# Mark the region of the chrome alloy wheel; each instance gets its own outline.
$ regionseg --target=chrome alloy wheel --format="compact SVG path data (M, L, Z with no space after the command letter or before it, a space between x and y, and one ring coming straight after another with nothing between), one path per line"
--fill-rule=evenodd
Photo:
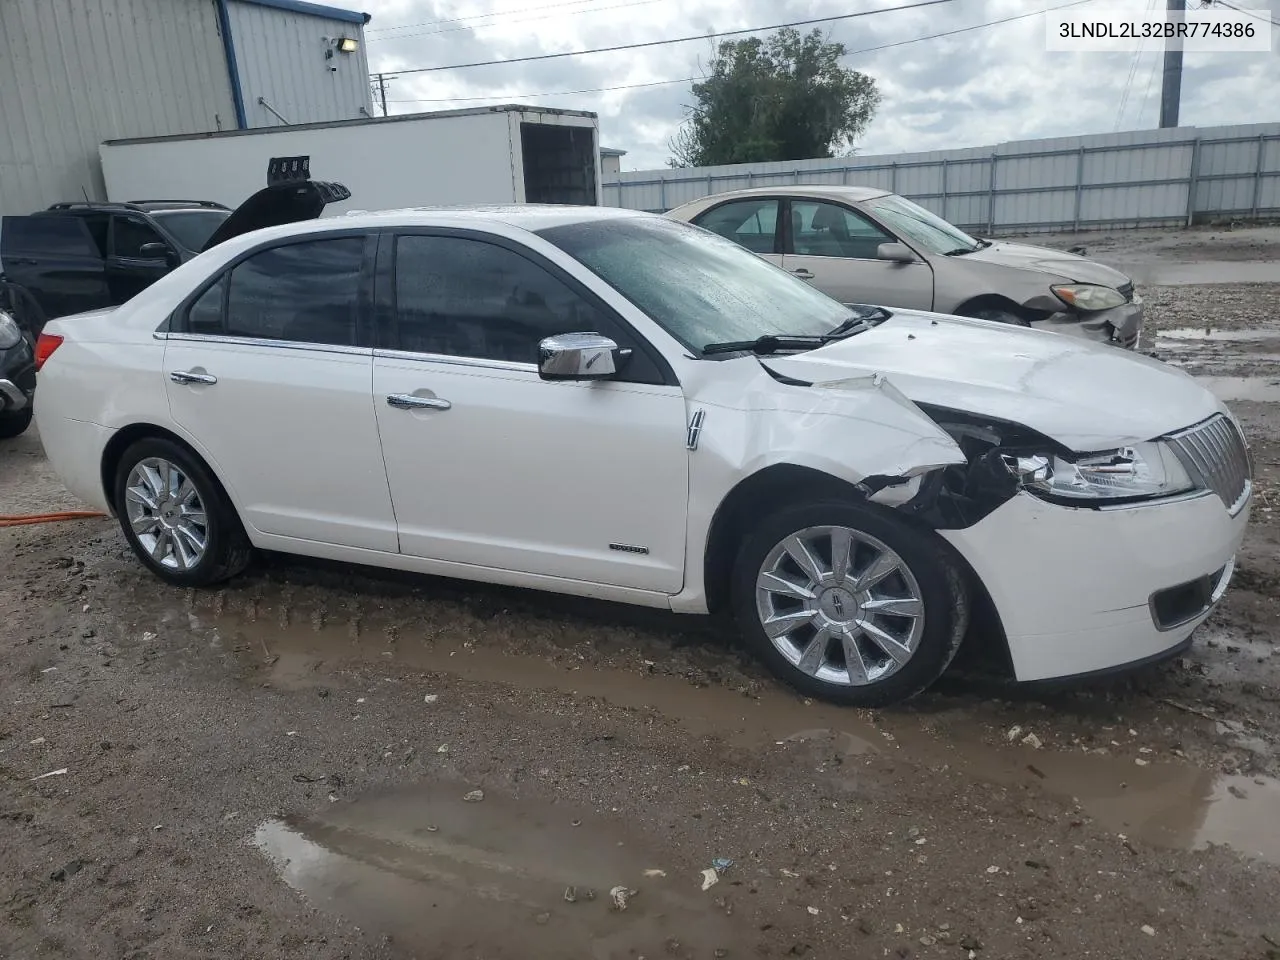
M761 625L776 649L797 669L820 680L846 686L864 686L888 678L900 670L913 657L924 631L924 607L921 589L906 563L887 545L866 533L843 526L819 526L802 529L776 545L765 558L756 581L756 606Z
M199 564L205 553L208 541L208 523L204 505L195 486L176 464L161 458L148 458L137 463L130 472L126 484L125 497L129 523L140 544L156 563L175 570L189 570Z

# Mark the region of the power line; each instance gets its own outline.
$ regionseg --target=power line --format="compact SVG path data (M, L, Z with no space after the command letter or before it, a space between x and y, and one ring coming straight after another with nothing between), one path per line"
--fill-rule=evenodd
M387 76L395 76L540 61L593 54L656 47L686 42L707 40L712 37L734 36L793 27L805 26L864 17L886 13L934 6L955 0L917 0L917 2L875 10L825 17L705 34L574 51L544 54L500 60L485 61L389 71Z
M445 23L461 23L507 15L534 12L571 6L578 6L589 3L596 2L596 0L564 0L562 2L476 14L460 17L447 17L424 21L385 27L370 28L365 31L367 40L369 33L384 33L390 31L408 29L421 26L433 26Z
M1269 18L1249 9L1238 7L1230 3L1225 2L1225 0L1214 0L1218 4L1228 8L1237 12L1246 14L1259 20L1269 23L1274 26L1280 27L1280 22Z
M591 14L663 2L665 0L632 0L628 2L601 7L535 16L507 19L500 22L471 25L465 25L405 34L367 38L368 43L438 35L467 30L478 30L520 23L525 23L580 15Z
M500 98L514 101L553 96L565 96L626 90L695 82L706 79L702 76L566 91L557 91L510 95L494 95L470 97L436 98L407 98L388 101L394 103L433 103L491 101ZM845 56L850 57L929 40L943 38L996 26L1087 3L1094 0L1074 0L1070 3L942 32L850 51Z

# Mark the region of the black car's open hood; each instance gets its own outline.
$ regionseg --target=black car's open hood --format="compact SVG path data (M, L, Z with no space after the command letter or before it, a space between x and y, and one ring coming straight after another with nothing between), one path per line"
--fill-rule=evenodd
M231 213L214 232L200 251L205 251L229 239L257 229L317 218L327 204L350 199L351 193L345 186L331 182L304 180L299 181L275 183L255 193Z

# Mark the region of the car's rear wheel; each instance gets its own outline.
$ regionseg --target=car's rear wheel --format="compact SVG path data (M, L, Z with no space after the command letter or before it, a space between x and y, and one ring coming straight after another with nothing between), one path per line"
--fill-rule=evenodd
M248 565L252 549L238 517L224 491L200 459L180 445L162 438L148 438L134 443L124 453L117 465L114 496L117 515L127 540L139 559L159 577L178 586L202 586L216 583L238 574Z
M29 406L19 411L0 414L0 439L9 439L17 437L26 431L32 422L33 409Z
M961 573L936 535L913 527L873 505L832 501L787 508L762 521L742 544L734 569L732 587L735 614L750 646L776 675L805 694L842 704L868 707L881 706L913 696L934 682L954 657L968 623L968 598Z

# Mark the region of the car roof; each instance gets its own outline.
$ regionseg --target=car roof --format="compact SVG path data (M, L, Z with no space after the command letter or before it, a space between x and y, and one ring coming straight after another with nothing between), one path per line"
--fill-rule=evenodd
M227 211L228 207L211 201L189 200L138 200L134 201L115 201L87 202L83 201L63 202L52 204L45 212L102 211L106 212L127 211L149 213L179 210Z
M891 191L878 188L852 185L826 184L799 185L793 184L781 184L773 186L756 187L720 193L699 198L695 203L717 202L738 197L765 196L792 196L834 199L849 202L859 202L884 196L890 195Z

